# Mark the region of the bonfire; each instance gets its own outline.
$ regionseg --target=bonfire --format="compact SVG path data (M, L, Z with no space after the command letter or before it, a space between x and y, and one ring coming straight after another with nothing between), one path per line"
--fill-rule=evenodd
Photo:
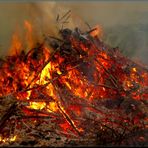
M148 117L147 119L148 111L147 107L148 91L148 68L131 60L120 52L119 48L112 48L105 44L99 37L101 31L99 27L90 28L87 32L82 32L80 28L76 28L73 30L65 27L59 28L59 37L47 35L43 42L37 44L27 52L21 49L21 43L17 41L13 42L13 51L18 51L12 55L0 60L0 110L1 114L0 123L0 140L1 146L101 146L99 145L108 146L138 145L143 146L147 145L146 140L147 127ZM64 19L68 13L61 18ZM32 25L28 23L30 27Z

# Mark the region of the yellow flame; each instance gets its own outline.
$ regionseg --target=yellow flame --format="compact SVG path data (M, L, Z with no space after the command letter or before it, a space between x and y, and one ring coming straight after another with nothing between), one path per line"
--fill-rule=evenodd
M42 71L40 77L40 78L37 83L37 84L44 85L48 83L49 83L47 87L46 86L47 89L46 90L47 94L53 98L55 100L57 99L56 92L55 94L55 89L52 83L52 82L49 81L52 79L51 72L52 71L56 70L54 69L58 70L54 67L56 66L50 63L48 63ZM59 73L60 75L60 70Z
M26 97L28 101L30 99L31 91L27 91L27 97Z
M15 134L13 137L7 138L2 138L0 135L0 142L5 142L3 143L8 142L14 142L16 140L17 136Z
M137 70L135 67L133 68L132 69L133 72L137 72Z
M130 81L126 81L126 85L129 87L133 86L133 85Z
M46 109L50 112L56 112L58 109L57 103L55 102L50 102L48 106L47 105L48 109Z
M67 82L65 82L66 86L71 90L72 89L69 83Z
M48 79L46 78L51 79L51 75L50 72L52 68L51 63L48 63L42 71L40 77L40 79L38 83L39 83L43 85L47 83L48 82L50 81L46 80Z
M17 135L16 137L16 135L10 138L10 140L11 142L16 140Z
M46 104L45 102L30 102L30 106L27 107L33 109L38 110L43 110L41 109L45 108Z
M58 69L57 68L57 73L60 75L63 73Z

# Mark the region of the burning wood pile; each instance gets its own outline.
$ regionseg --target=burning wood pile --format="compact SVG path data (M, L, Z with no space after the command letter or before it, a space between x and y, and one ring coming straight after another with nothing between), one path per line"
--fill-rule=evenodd
M120 53L119 48L111 48L106 45L99 39L98 34L99 30L95 28L83 33L78 27L73 30L65 28L59 30L60 38L48 36L43 43L38 44L27 53L23 50L20 52L11 56L7 56L4 60L0 59L0 95L1 99L0 108L1 115L0 124L0 132L1 130L0 140L1 146L77 146L84 146L88 145L92 146L103 145L127 145L146 144L147 124L148 119L147 116L148 112L147 108L148 88L148 69L132 61ZM47 47L47 42L50 46L50 48Z

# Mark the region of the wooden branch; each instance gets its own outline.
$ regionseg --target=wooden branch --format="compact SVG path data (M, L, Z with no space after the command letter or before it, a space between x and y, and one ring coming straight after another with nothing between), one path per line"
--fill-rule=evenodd
M61 39L53 36L49 36L47 37L51 38L60 42L65 42Z
M104 66L96 59L96 61L106 72L107 73L110 75L111 79L111 81L116 88L118 88L117 81L115 78Z
M58 102L57 105L62 114L65 118L67 121L73 128L78 134L79 136L80 134L80 133L76 126L75 125L73 121L70 117L61 106Z
M56 104L57 104L58 108L63 116L71 126L77 133L79 136L80 134L80 133L73 121L70 117L66 112L62 106L61 108L60 99L62 99L61 94L60 96L60 92L59 94L58 91L57 87L53 84L53 85L57 91L57 92L59 96L59 100L55 100Z
M91 27L88 22L85 22L85 23L88 27L91 31Z
M71 10L68 11L68 12L65 13L60 19L57 20L61 21L63 19L68 15L69 17ZM69 15L68 14L69 14Z

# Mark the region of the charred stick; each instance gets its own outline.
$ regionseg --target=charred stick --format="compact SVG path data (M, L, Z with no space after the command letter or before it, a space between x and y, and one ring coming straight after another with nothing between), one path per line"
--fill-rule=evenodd
M127 131L131 131L130 130L128 127L121 124L119 122L108 120L108 122L111 122L109 123L114 124L121 127L126 129ZM121 122L122 122L122 121L121 120Z
M65 22L61 22L64 24L70 23L67 21L63 21Z
M70 14L71 10L70 10L64 14L60 19L57 19L60 21L66 17L67 15L70 16L67 14Z
M60 42L64 42L64 41L56 37L50 36L48 37L56 40Z
M49 116L20 116L16 119L20 120L19 119L23 120L22 119L34 118L39 119L39 118L44 119L52 118Z
M115 89L116 91L117 88L109 86L110 85L98 84L92 83L93 85L103 87L111 89Z
M87 23L89 22L85 22L85 23L88 27L91 31L91 26Z
M58 23L59 19L59 15L58 13L56 20Z
M60 23L64 24L69 23L68 20L69 19L71 15L69 15L64 19L66 20L62 20L64 21Z
M67 18L66 16L64 21L66 22L70 17L72 15L70 14L71 10L69 10L69 15L67 15Z
M3 116L0 121L0 133L4 127L5 124L8 119L13 115L15 111L17 106L17 102L14 102Z
M94 31L98 29L96 28L94 28L89 31L85 33L89 34Z
M123 132L120 134L118 140L116 141L115 142L119 144L119 146L124 138L125 138L126 128L124 128Z
M113 132L116 137L120 136L119 135L117 131L116 131L112 128L111 128L108 126L104 124L99 123L101 124L101 125L107 128Z

